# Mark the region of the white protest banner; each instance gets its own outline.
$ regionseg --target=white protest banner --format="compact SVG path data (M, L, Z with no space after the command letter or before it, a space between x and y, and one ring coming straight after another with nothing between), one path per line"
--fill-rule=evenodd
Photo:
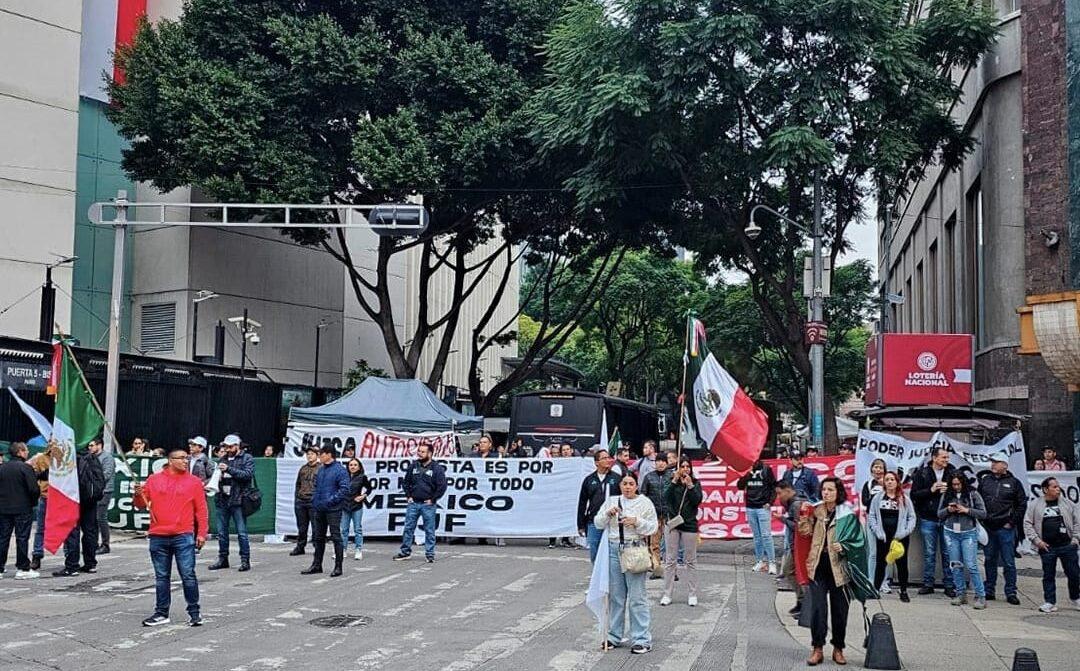
M353 449L356 457L377 459L388 458L416 458L418 445L428 444L436 458L451 457L455 455L454 433L450 431L417 433L397 432L375 428L290 422L287 428L284 458L304 458L304 450L309 444L317 447L332 446L341 454L346 447Z
M900 472L903 482L909 482L916 469L927 462L934 449L942 447L949 451L951 465L963 472L973 481L978 474L990 469L990 457L1000 451L1009 455L1009 471L1022 482L1028 482L1025 450L1022 435L1018 432L1012 432L994 444L972 445L951 438L943 432L936 432L929 441L913 441L891 434L860 429L857 439L855 453L855 491L861 491L864 484L870 477L870 468L873 461L879 458L885 461L887 470Z
M560 459L440 459L447 472L447 492L438 502L438 535L443 536L480 537L531 537L576 536L577 501L582 479L595 468L592 458ZM363 529L366 536L401 536L408 503L400 485L410 459L361 459L367 475L373 479L374 489L364 505ZM296 476L303 461L281 459L278 464L276 507L276 533L295 534L294 496Z

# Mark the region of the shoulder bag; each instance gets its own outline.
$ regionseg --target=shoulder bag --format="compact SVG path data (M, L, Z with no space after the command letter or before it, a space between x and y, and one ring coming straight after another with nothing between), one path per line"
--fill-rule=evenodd
M638 540L627 543L624 536L624 527L621 513L619 519L619 553L620 567L623 573L629 573L633 574L644 573L652 570L652 560L647 541ZM622 500L620 496L620 508L622 508Z
M242 493L241 506L242 513L245 519L257 513L261 507L263 498L261 492L258 487L256 478L253 469L252 476L252 481L248 488Z

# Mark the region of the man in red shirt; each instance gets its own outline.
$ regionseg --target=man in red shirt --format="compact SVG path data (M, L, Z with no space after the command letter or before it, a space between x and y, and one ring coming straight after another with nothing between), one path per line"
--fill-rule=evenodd
M202 622L200 613L198 584L195 571L195 552L204 545L208 531L208 512L203 483L199 478L189 473L188 463L189 457L186 446L169 449L167 468L150 476L144 484L136 484L133 503L136 508L146 509L150 512L149 549L155 573L156 603L154 614L142 621L143 626L151 627L169 623L171 569L174 558L181 578L189 619L188 626L200 626Z

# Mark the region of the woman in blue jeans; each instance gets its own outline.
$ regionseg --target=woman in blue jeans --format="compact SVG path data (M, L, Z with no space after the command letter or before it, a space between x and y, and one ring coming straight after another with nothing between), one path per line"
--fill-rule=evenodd
M351 458L346 465L350 479L349 495L346 501L341 518L341 535L344 548L347 552L350 526L355 533L355 560L362 560L363 536L362 525L363 509L363 503L373 489L370 479L366 476L362 462L355 458Z
M945 544L948 553L956 594L951 603L956 606L967 604L964 571L968 572L974 593L974 609L986 608L984 584L977 565L978 543L978 520L986 518L986 509L982 498L978 492L971 490L967 479L962 473L954 473L948 477L948 490L942 497L937 516L942 520Z
M638 494L637 480L632 472L628 471L620 479L620 496L609 496L594 518L593 523L598 530L608 529L609 547L609 594L608 598L609 624L606 642L601 646L603 650L621 647L624 636L626 623L629 619L629 635L632 645L631 654L643 654L651 651L650 605L646 592L647 573L624 573L621 568L619 553L622 545L637 542L648 548L649 538L659 528L654 505L649 498Z

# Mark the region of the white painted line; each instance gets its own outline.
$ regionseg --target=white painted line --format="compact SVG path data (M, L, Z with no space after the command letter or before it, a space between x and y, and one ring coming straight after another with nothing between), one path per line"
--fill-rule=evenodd
M383 577L367 583L368 586L377 586L385 584L405 574L402 572L398 572Z

